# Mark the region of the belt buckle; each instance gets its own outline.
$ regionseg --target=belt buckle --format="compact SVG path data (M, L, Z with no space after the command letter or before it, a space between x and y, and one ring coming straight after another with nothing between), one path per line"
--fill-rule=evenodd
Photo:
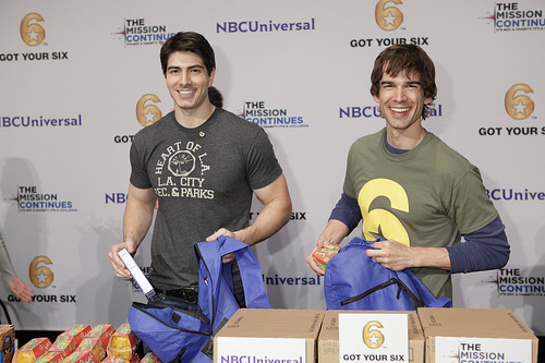
M196 303L197 300L195 290L191 289L187 289L183 288L182 291L183 299L188 303Z

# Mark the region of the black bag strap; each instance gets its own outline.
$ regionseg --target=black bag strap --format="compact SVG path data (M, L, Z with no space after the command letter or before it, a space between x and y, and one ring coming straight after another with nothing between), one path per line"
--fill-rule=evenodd
M1 306L5 316L9 325L12 325L12 322L10 316L6 307L3 301L1 300L0 299L0 304Z
M392 285L397 285L398 289L396 297L399 300L402 291L406 293L410 298L412 303L415 310L419 307L424 307L424 303L422 299L417 296L398 276L396 272L396 277L377 285L370 289L364 292L345 300L340 302L340 305L343 306L363 299L373 293L380 290Z
M240 271L236 258L232 262L231 268L231 272L233 285L233 294L237 302L241 308L246 308L246 303L243 283Z

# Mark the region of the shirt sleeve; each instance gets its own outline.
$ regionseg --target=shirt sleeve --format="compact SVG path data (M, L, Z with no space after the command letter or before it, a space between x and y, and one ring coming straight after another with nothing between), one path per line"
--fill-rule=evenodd
M3 240L0 235L0 274L6 283L7 282L11 281L17 278L17 276L14 270Z
M276 157L273 146L264 130L259 128L258 132L249 149L247 157L248 173L248 178L250 185L253 190L259 189L269 185L277 179L282 173L282 169Z
M131 169L130 182L136 187L142 189L147 189L153 187L150 181L146 170L145 163L141 154L138 149L136 141L132 143L130 150L130 157Z
M451 273L456 273L485 270L496 269L504 267L508 261L510 253L510 248L505 231L505 227L499 216L496 219L483 228L474 232L462 235L465 241L461 243L447 248L451 262Z
M358 204L357 199L353 198L349 196L343 192L341 197L332 211L330 215L329 219L333 219L338 220L344 223L349 229L349 233L357 226L362 219L362 214Z

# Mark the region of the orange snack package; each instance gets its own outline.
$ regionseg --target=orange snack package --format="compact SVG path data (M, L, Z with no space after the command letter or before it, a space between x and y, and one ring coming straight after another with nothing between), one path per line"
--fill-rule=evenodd
M16 353L16 363L30 363L35 361L44 354L46 353L51 345L49 338L46 337L42 338L35 338L26 343L23 347L19 348Z
M325 271L327 264L331 258L332 258L340 251L341 247L335 244L330 247L326 246L325 246L319 249L313 253L313 258L316 263L321 269Z
M152 352L148 352L140 361L140 363L161 363L160 359Z
M66 357L75 351L82 341L84 337L91 329L90 325L82 324L75 325L58 336L54 343L50 346L49 350L50 352L54 351L63 353L63 358Z
M48 351L37 359L34 363L47 363L45 362L52 363L57 363L62 361L65 357L63 352L61 351Z
M112 325L108 324L100 324L96 326L90 331L89 331L85 338L90 338L98 341L99 346L106 351L111 337L114 334L115 330Z
M123 358L119 356L113 355L109 355L100 363L138 363L140 362L140 358L138 354L139 353L135 353L130 360L130 361Z
M94 338L84 338L81 343L74 352L75 353L92 352L97 361L103 360L106 355L106 351L103 347L103 344L98 336Z
M130 360L134 354L137 344L139 340L134 334L128 323L126 323L121 325L111 337L107 351L109 355L115 355L120 357L126 360Z
M103 357L96 356L95 352L90 350L88 351L77 351L77 350L71 354L67 357L62 360L61 363L96 363L100 362L103 358Z

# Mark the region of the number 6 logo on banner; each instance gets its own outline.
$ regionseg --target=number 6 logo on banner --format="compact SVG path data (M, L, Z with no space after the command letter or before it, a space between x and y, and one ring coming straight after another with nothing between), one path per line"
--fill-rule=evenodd
M386 4L392 2L397 5L403 4L401 0L380 0L377 4L375 10L375 20L378 26L382 29L386 31L391 31L396 29L400 27L403 22L403 13L396 7L391 6L385 7Z
M160 110L157 105L154 104L146 105L146 102L152 101L159 104L160 100L156 95L152 94L146 94L140 98L137 104L136 108L136 112L137 118L139 122L142 126L146 127L152 124L160 119L162 115Z
M45 21L44 20L41 15L36 13L30 13L25 16L21 22L20 27L20 33L21 37L25 44L32 46L36 46L42 43L45 37L45 32L44 28L40 25L36 23L29 24L32 20L39 22Z
M54 274L49 268L43 265L53 265L52 261L46 256L39 256L34 258L29 267L29 277L33 285L39 288L45 288L49 287L52 283L54 278Z
M520 120L528 118L532 114L534 110L534 103L531 98L526 95L516 95L517 92L522 91L526 93L533 93L531 87L525 84L516 84L510 88L506 94L505 99L505 107L506 111L512 119Z

